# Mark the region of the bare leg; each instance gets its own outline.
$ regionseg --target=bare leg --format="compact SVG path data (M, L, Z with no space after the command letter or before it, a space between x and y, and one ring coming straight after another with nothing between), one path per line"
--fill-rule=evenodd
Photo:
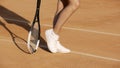
M68 53L71 51L62 45L61 44L59 41L59 37L58 33L59 33L62 27L67 20L78 7L79 5L79 0L58 0L58 4L56 13L53 23L54 24L53 29L46 30L45 34L47 42L48 48L52 53L58 53L56 52L63 53Z
M57 11L56 10L56 15L54 19L54 23L53 21L54 25L53 29L56 34L60 34L59 33L62 27L65 23L67 20L78 7L79 5L79 0L58 0Z

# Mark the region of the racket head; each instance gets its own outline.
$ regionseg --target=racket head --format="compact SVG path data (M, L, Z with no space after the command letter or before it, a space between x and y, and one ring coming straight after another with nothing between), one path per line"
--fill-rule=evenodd
M28 49L31 54L35 52L36 52L37 49L39 45L40 41L39 36L40 38L39 32L40 34L40 28L38 23L34 23L32 26L30 31L29 31L27 45Z

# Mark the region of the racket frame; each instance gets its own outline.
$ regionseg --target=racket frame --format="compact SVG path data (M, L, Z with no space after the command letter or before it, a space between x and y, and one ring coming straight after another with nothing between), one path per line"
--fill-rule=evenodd
M40 32L41 34L40 25L40 16L39 18L40 8L41 0L37 0L37 3L35 15L30 29L28 36L27 46L29 51L31 54L35 52L36 52L37 49L39 45L40 41ZM37 37L38 41L37 39L36 49L35 47L34 51L31 52L30 47L31 49L30 44L29 40L30 42L30 37L32 33L31 33L35 24L36 22L38 25L38 39Z

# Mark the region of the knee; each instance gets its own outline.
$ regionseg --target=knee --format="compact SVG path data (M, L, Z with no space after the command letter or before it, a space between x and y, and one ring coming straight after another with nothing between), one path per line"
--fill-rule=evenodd
M64 7L61 1L58 3L58 7L56 7L60 10L64 8Z
M79 0L71 0L69 6L70 4L73 10L74 10L78 9L80 4Z

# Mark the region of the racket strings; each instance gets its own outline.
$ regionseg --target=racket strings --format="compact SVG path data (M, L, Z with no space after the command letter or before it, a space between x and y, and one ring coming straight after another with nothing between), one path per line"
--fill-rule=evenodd
M39 44L39 28L38 23L35 23L31 30L29 34L30 34L29 37L30 37L29 40L30 44L29 42L29 49L32 54L35 50L36 51L37 48Z

